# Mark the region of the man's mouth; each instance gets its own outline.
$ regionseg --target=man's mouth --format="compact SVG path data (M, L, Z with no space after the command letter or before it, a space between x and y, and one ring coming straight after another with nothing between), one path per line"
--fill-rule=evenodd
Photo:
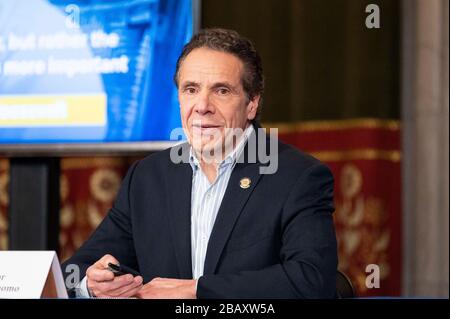
M216 129L222 126L216 124L200 123L192 124L192 128L198 130Z
M196 123L192 125L193 134L203 134L210 135L215 133L221 126L216 124L210 123Z

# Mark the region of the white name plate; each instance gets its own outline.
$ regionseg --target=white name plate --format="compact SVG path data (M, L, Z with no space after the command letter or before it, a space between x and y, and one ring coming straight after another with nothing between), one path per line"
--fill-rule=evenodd
M54 251L0 251L0 298L13 299L59 298L68 298L58 258Z

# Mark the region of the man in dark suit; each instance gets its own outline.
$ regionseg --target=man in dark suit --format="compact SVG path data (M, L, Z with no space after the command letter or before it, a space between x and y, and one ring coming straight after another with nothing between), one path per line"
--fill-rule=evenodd
M63 271L68 264L78 264L83 279L78 288L80 295L153 298L331 298L335 296L337 261L336 241L333 223L333 177L328 168L314 158L275 140L264 133L256 122L263 86L261 61L252 44L233 31L221 29L207 29L199 32L185 47L178 61L175 79L178 88L182 122L188 143L149 156L135 163L128 171L113 207L91 237L63 266ZM116 277L107 268L108 262L124 264L139 271L142 276L127 275ZM269 144L270 163L262 162L260 150ZM238 132L235 138L230 138L230 130Z

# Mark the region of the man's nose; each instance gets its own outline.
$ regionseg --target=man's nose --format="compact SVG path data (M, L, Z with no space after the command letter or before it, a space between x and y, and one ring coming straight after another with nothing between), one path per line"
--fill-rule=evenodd
M211 104L210 97L208 93L203 93L198 96L198 99L195 106L195 112L199 113L200 114L212 113L214 109L213 105Z

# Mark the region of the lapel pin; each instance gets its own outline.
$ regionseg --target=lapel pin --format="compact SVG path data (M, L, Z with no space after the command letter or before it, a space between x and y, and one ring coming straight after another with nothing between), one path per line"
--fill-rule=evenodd
M250 187L251 183L251 182L250 178L246 177L240 180L240 186L242 189L246 189Z

